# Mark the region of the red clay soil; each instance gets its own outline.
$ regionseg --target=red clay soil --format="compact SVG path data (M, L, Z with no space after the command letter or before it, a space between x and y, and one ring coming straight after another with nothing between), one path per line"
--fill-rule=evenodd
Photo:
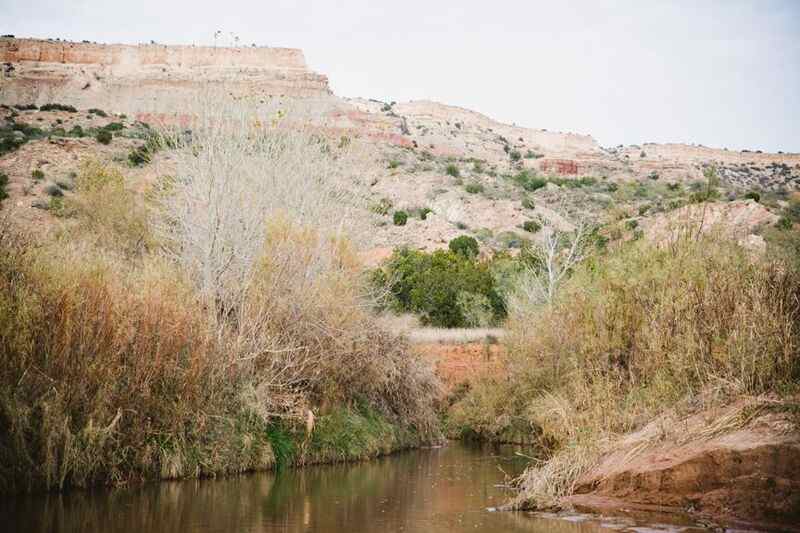
M580 479L574 495L566 499L566 504L603 510L623 502L628 505L668 507L691 512L721 520L738 520L769 526L800 525L800 435L795 424L786 416L773 413L762 416L745 427L710 438L696 438L686 442L687 436L702 428L704 417L699 415L680 423L663 442L648 445L645 451L635 452L636 442L649 437L641 432L622 441L615 451L605 456L598 465Z
M500 372L500 357L503 347L498 344L477 343L446 344L432 343L415 345L414 348L432 361L438 374L445 386L446 392L450 392L455 387L463 383L468 383L477 377L486 373Z

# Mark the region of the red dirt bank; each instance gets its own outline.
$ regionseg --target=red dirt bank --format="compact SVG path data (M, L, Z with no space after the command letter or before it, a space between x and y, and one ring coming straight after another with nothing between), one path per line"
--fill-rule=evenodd
M785 412L771 412L761 404L751 404L730 407L713 413L708 411L671 424L664 435L664 421L654 422L638 432L626 437L592 469L579 480L574 495L565 499L564 505L606 511L623 506L660 506L694 513L720 520L742 520L771 528L778 524L782 527L800 525L800 433L794 420ZM735 422L756 408L762 413L738 429L726 430L720 427L720 420Z

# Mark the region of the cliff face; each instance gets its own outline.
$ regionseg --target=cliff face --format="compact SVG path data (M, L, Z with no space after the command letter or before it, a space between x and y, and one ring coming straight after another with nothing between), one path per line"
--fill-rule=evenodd
M0 103L8 104L55 101L80 107L104 107L111 110L129 112L144 111L149 101L167 99L176 101L197 91L206 84L224 83L227 89L240 95L310 97L330 95L327 78L308 70L302 51L288 48L237 48L149 45L106 45L30 39L0 38L0 61L3 65L0 81Z

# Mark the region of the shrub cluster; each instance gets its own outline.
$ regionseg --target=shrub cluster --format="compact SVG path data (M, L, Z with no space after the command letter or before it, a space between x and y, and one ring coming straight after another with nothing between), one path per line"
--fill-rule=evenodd
M447 165L446 170L446 174L450 176L455 178L459 178L461 174L460 171L459 167L456 165L451 163Z
M405 249L398 249L375 276L377 283L388 285L392 307L400 311L406 311L418 314L424 324L441 327L488 326L475 322L475 317L485 317L488 322L496 322L505 315L505 305L497 287L489 264L476 260L477 241L468 237L456 239L451 243L451 249L447 251L441 250L430 253Z
M95 137L96 141L101 144L106 145L110 144L113 138L111 131L104 129L100 129L97 133Z
M6 190L9 181L8 176L4 173L0 172L0 201L8 198L8 194Z
M534 191L544 187L547 183L546 179L538 177L526 169L518 173L511 178L513 182L520 186L527 191Z
M41 106L39 111L63 111L73 113L77 112L77 110L74 106L56 103L49 103Z

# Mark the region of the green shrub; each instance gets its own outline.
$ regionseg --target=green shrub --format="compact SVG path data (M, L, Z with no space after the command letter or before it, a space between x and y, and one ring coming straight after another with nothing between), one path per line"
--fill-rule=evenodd
M40 169L34 169L31 173L32 178L35 180L40 180L44 179L45 175L43 171Z
M465 186L466 193L467 192L471 194L475 194L482 193L484 190L484 186L481 184L477 182L473 182L468 184Z
M108 116L106 112L100 109L94 108L89 108L88 113L96 115L100 117L104 117L104 118Z
M572 178L550 177L548 181L557 185L568 188L578 188L592 186L597 184L597 179L591 176L583 176L579 178Z
M45 132L40 128L24 123L16 123L16 122L11 125L11 130L21 132L25 137L32 138L40 138L44 136Z
M536 176L532 174L527 170L524 170L511 177L512 181L526 190L532 192L537 190L543 187L547 184L547 180Z
M39 107L40 111L63 111L73 113L77 112L76 108L70 105L67 105L55 103L49 103Z
M523 229L528 232L532 233L536 233L541 230L541 224L532 220L528 220L523 223Z
M535 209L535 204L533 200L527 197L526 197L522 199L522 207L523 207L527 209Z
M4 173L0 172L0 201L4 200L4 199L8 198L8 194L6 188L9 182L8 176Z
M22 111L31 110L35 110L39 109L37 105L33 104L28 104L24 105L14 105L13 107L18 110Z
M625 225L628 230L634 230L638 227L639 223L636 219L631 219L627 221Z
M74 125L69 131L69 135L75 137L79 137L81 138L85 136L85 133L83 129L80 125Z
M452 177L456 178L460 177L460 169L456 165L451 163L447 165L446 170L446 174Z
M96 141L101 144L106 145L110 144L113 138L113 136L111 132L102 128L100 131L98 131L95 137Z
M426 220L428 214L433 212L432 208L425 207L418 210L420 220Z
M526 153L525 156L526 159L538 159L544 157L543 154L537 153L529 149Z
M123 130L125 126L122 123L118 122L111 122L103 127L102 129L110 132L114 132Z
M491 308L493 320L499 320L505 313L504 302L495 289L494 279L487 264L478 262L451 251L438 250L430 254L424 252L401 249L396 251L386 264L387 278L391 280L390 287L394 307L400 310L418 313L423 324L441 327L463 327L468 324L465 310L469 313L473 311L464 308L465 302L477 300L462 293L466 293L486 297ZM460 296L462 305L458 305Z
M394 169L398 168L402 164L400 161L394 160L390 160L388 164L388 168L390 169Z
M456 254L468 259L473 259L477 257L479 253L479 245L476 239L467 235L462 235L451 240L448 245L449 250Z
M788 216L782 216L776 221L775 225L778 229L785 230L789 230L793 228L793 222Z
M406 225L408 218L408 214L404 211L400 210L394 212L393 217L393 221L394 225L398 226L402 226Z
M509 156L511 160L515 162L520 160L522 156L521 157L521 153L517 150L513 150L509 152Z
M751 199L757 202L760 202L761 197L759 193L755 191L748 191L744 196L745 199Z

